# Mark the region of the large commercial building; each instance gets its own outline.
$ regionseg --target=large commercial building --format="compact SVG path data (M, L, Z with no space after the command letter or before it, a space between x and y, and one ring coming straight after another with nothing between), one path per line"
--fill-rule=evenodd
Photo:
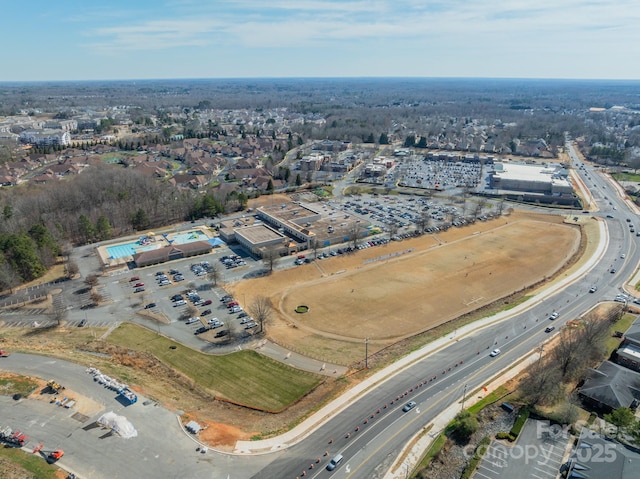
M573 189L571 184L567 177L566 170L560 166L538 165L527 165L515 163L503 163L494 163L494 170L491 174L490 181L490 188L510 192L522 192L557 196L573 194Z
M67 146L70 144L70 135L68 131L58 130L32 130L30 131L25 131L20 134L19 138L21 142L39 146L56 146L54 145Z

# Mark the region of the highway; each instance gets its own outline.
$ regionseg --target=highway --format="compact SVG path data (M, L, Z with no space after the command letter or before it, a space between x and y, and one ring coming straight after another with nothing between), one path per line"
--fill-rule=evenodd
M383 478L405 444L439 414L452 404L461 400L465 391L470 392L484 384L492 377L532 351L541 350L543 343L550 335L543 330L550 325L556 326L556 330L568 320L579 317L602 300L610 300L619 292L625 279L633 276L640 259L636 237L630 232L626 221L627 217L638 223L636 215L630 212L623 200L617 196L611 184L591 167L587 166L580 173L586 185L591 189L599 210L596 215L605 218L608 234L606 248L597 262L579 278L542 300L531 299L531 308L506 320L460 338L452 337L449 345L382 384L341 412L300 443L274 455L274 460L253 477L298 477ZM329 459L339 452L345 456L342 462L332 473L324 469ZM409 399L417 402L417 407L405 414L400 410ZM503 354L491 359L488 352L498 346ZM555 310L561 315L554 322L547 318ZM594 284L599 289L594 293L588 293Z
M472 394L489 380L532 351L539 351L550 335L543 330L552 323L557 329L567 321L580 316L602 300L610 300L620 291L624 281L634 275L640 260L636 237L629 230L627 218L640 225L640 220L617 194L612 184L589 165L577 171L592 192L598 211L591 213L605 219L606 228L603 240L606 246L590 270L584 270L575 281L567 277L566 286L557 287L550 294L530 299L522 308L514 308L512 317L469 333L455 332L444 338L446 344L434 353L413 363L355 400L296 444L252 457L208 452L205 460L193 454L193 445L180 439L172 415L162 413L164 420L173 422L170 441L180 446L173 451L187 458L188 467L180 466L181 460L162 460L165 454L171 455L171 444L149 443L135 453L165 473L165 477L176 477L179 470L190 473L190 477L321 478L381 478L386 476L393 462L404 447L414 436L451 405ZM130 458L125 461L126 450L118 447L118 458L92 444L89 456L102 455L104 467L110 464L112 477L126 477L126 472L136 471L144 477L145 466ZM92 382L83 379L74 383L73 375L85 375L78 367L66 374L59 361L51 360L43 367L42 378L57 376L81 392L94 398L96 393ZM137 405L129 411L141 432L147 430L156 440L162 436L154 426L143 419L150 407ZM3 369L37 374L36 364L25 364L18 355L3 363ZM81 473L88 459L80 450L64 460ZM68 448L81 447L84 442L70 443L71 432L80 431L81 424L74 428L68 425L69 438L56 433L56 440ZM327 462L339 451L345 458L332 473L325 469ZM113 397L100 392L99 402L108 407L114 406ZM402 412L402 405L413 400L418 405L408 412ZM503 352L495 358L489 357L489 351L498 347ZM105 471L93 468L94 477L103 477ZM560 314L554 322L548 319L553 310ZM569 149L573 164L580 162L576 155ZM118 470L119 462L126 464L126 471ZM588 293L594 284L599 289L594 293ZM562 273L556 284L568 274Z

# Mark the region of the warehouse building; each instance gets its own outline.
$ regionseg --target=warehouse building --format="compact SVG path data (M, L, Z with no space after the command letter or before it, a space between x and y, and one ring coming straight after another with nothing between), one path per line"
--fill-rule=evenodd
M573 195L573 189L571 183L568 179L566 170L560 166L540 165L528 165L513 163L506 163L494 163L494 170L490 176L490 188L509 192L522 192L556 196L569 195Z

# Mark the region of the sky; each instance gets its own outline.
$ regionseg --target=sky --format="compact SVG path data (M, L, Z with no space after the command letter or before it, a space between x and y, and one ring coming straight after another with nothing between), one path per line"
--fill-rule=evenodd
M472 77L507 78L640 79L640 3L636 0L81 0L0 0L0 81L34 81L193 78L370 77Z

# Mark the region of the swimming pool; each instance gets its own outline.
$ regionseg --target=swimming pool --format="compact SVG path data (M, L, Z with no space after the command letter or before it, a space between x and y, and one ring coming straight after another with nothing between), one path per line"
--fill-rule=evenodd
M152 244L143 246L136 242L132 242L134 243L129 243L110 246L106 248L108 254L111 259L118 259L130 256L140 252L156 249L160 246L158 244Z
M196 241L205 241L209 239L207 235L202 232L198 230L182 233L177 233L171 236L175 244L184 244Z

